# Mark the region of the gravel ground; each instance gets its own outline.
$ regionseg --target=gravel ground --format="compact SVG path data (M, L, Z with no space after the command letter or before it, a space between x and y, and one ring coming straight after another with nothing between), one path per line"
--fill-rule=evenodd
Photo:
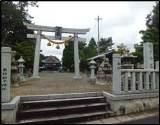
M97 92L106 91L110 92L111 90L111 86L109 83L105 85L100 85L96 84L94 85L88 82L88 78L85 74L81 74L82 78L83 79L77 80L76 80L72 78L74 75L73 73L62 73L50 71L46 72L40 72L40 79L30 80L25 81L27 82L20 83L22 84L18 87L11 87L11 97L13 98L14 96L21 95L34 95L49 94L66 93L83 92Z

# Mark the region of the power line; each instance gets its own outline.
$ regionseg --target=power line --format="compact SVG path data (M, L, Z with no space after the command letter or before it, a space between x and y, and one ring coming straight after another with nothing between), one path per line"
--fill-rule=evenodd
M97 51L99 55L99 42L98 44L99 40L99 35L100 37L99 32L99 21L103 19L98 16L96 19L98 24L98 36L97 47Z
M86 41L88 42L91 37L93 37L93 35L94 29L96 25L95 23L93 27L92 25L92 29L91 27L89 33L88 31L86 38L88 39Z

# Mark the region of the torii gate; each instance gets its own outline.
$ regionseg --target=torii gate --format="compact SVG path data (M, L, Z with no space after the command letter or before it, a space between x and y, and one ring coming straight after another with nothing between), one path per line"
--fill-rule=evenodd
M33 74L32 78L40 78L39 73L39 63L40 53L40 49L41 39L45 37L41 37L42 30L43 31L48 32L56 32L56 27L45 26L37 25L32 24L24 23L25 27L26 25L28 29L33 29L31 30L37 31L37 34L27 34L27 37L30 38L36 38L36 44L34 60ZM65 28L61 28L61 33L65 33L74 34L74 68L75 74L73 78L76 79L80 79L81 77L79 71L79 62L80 64L79 56L78 41L79 37L78 39L78 34L85 34L90 31L88 30L90 29L81 29ZM55 36L47 36L48 38L55 39ZM80 38L81 41L83 41L86 39ZM67 37L62 37L62 39L64 39Z

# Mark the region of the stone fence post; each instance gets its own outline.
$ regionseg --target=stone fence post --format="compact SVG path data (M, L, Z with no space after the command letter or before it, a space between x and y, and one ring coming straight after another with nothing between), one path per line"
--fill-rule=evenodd
M159 70L159 61L156 61L155 64L155 69Z
M120 94L121 92L121 70L120 72L121 66L121 58L119 54L113 54L112 61L113 62L112 66L113 68L112 67L113 71L112 84L113 82L112 86L112 90L113 94Z
M11 49L10 47L2 47L1 50L2 48L1 53L1 95L2 93L1 98L2 103L6 103L10 101L10 92L11 76L11 52L12 54Z
M159 72L156 74L156 83L157 85L156 86L158 87L156 87L159 91ZM159 61L156 61L155 64L155 69L159 71L159 65Z
M144 69L154 69L154 63L153 50L153 44L149 42L147 42L143 44L143 48L144 62Z

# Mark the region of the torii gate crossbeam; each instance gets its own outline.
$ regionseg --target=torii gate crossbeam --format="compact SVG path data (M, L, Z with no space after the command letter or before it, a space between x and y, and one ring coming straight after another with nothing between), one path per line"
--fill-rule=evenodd
M28 29L33 29L31 30L40 31L38 30L42 31L51 32L55 32L56 31L56 27L46 26L37 25L25 23L23 24L26 25ZM88 30L90 29L82 29L68 28L62 28L62 33L71 33L75 34L74 33L81 34L85 34L90 31Z

